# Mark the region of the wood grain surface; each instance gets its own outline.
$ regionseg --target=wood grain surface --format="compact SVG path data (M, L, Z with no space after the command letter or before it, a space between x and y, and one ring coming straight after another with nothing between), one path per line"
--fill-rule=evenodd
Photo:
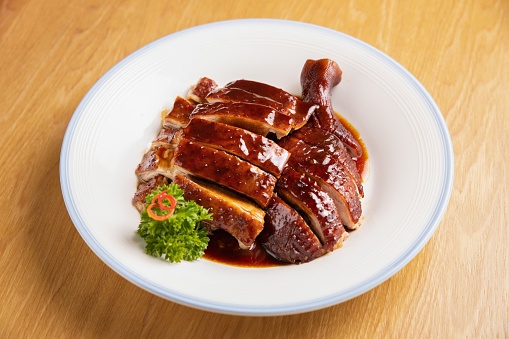
M62 0L0 0L0 338L340 338L509 338L509 326L509 2L505 0L292 1L288 0L252 1L226 0L220 1ZM192 26L221 20L248 17L289 19L322 25L354 36L383 51L407 68L428 90L442 111L451 133L455 155L455 178L449 206L436 232L421 252L404 268L383 284L352 300L315 312L279 317L250 317L216 314L186 307L159 298L133 285L107 267L87 246L74 227L64 205L59 183L59 155L65 129L79 102L99 77L128 54L158 38Z

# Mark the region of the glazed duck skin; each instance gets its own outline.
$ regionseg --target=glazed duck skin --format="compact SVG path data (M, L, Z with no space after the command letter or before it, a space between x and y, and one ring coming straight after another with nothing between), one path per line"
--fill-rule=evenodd
M264 211L250 201L231 192L223 189L215 185L200 181L194 180L180 174L176 174L174 181L184 192L184 198L187 200L193 200L200 205L206 208L213 214L212 218L212 222L205 225L212 231L215 229L222 229L229 233L236 238L241 248L248 249L253 243L264 227Z
M173 155L173 150L165 147L160 147L156 149L146 152L143 157L142 160L136 168L135 173L138 177L141 182L147 182L159 175L162 175L168 178L172 178L173 174L173 167L172 163Z
M314 125L336 135L345 145L348 149L353 158L362 156L362 147L349 131L344 127L337 117L332 106L331 99L331 93L333 88L340 83L342 72L336 62L328 59L321 59L319 60L307 60L302 70L301 75L302 97L304 101L319 105L312 119Z
M191 114L191 118L200 118L223 123L248 130L254 133L266 136L270 133L274 133L278 139L289 134L292 128L292 118L277 111L270 107L256 104L232 102L219 102L208 104L198 104Z
M194 105L182 97L178 96L175 100L172 110L165 115L162 122L164 128L174 128L179 129L184 127L188 125L191 118L191 114L195 107Z
M282 113L293 117L292 124L294 130L298 129L305 125L317 108L315 104L306 102L301 100L295 96L279 88L263 83L250 80L241 79L239 80L233 81L225 85L225 88L232 89L240 89L272 100L279 103L283 106Z
M311 229L297 212L278 197L274 195L266 209L264 229L260 234L259 238L263 247L273 256L281 261L297 264L308 262L320 256L324 253L321 243Z
M183 137L196 142L202 144L233 154L246 161L277 177L279 177L284 166L287 162L289 157L289 152L271 140L262 136L240 128L221 123L195 118L191 122L183 131Z
M141 212L145 207L145 200L147 196L150 192L158 187L168 183L168 178L162 175L157 175L146 182L141 182L138 186L134 196L132 200L133 205L135 206L137 210Z
M356 229L362 212L360 199L357 187L342 165L337 158L320 148L315 146L311 146L300 140L293 138L286 138L279 144L288 150L291 154L288 165L300 172L305 174L317 182L328 195L332 198L339 213L343 224L350 229Z
M266 207L272 196L276 180L274 176L243 160L237 157L227 153L183 138L180 142L175 151L173 163L174 169L172 170L188 174L219 184L248 197L252 199L262 207Z
M343 234L345 231L333 200L316 182L307 176L287 166L277 182L276 189L279 196L287 203L298 211L305 215L309 225L322 244L324 251L328 252L334 250L342 245Z
M207 95L206 100L208 103L221 102L239 102L257 104L267 106L272 108L284 114L285 114L283 104L266 97L261 96L238 88L220 88L213 91Z
M356 164L352 159L343 143L333 134L323 130L316 128L306 126L291 134L291 137L302 141L309 145L321 148L337 159L343 166L345 170L350 176L356 184L360 196L363 198L364 194L361 177L357 169Z
M162 146L167 148L174 149L176 146L178 139L176 136L180 133L181 129L172 127L163 128L160 131L158 135L152 142L152 148L155 149Z

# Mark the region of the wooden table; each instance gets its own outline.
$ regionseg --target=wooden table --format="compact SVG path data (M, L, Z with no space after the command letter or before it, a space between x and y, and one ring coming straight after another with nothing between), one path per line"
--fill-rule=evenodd
M0 157L1 161L0 200L0 337L126 338L131 337L213 338L319 338L358 337L451 338L468 337L509 338L509 141L509 2L502 0L468 1L435 0L401 1L237 1L177 1L7 0L0 2ZM262 17L297 20L332 28L363 40L391 56L417 77L432 95L443 113L451 134L455 153L455 180L449 206L436 232L421 252L403 269L386 282L357 298L330 308L297 315L273 317L250 317L215 314L186 307L162 299L142 290L115 273L93 254L74 227L64 205L59 182L59 154L65 129L80 100L101 75L131 52L160 37L196 25L227 19Z

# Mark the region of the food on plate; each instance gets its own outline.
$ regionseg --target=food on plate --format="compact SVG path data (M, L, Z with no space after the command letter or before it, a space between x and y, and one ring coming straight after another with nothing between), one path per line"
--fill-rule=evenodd
M311 177L303 173L297 171L288 165L277 184L277 191L280 197L300 212L304 219L308 221L309 226L319 239L322 244L323 249L327 252L342 246L342 236L345 230L341 222L340 216L337 210L333 200L327 192Z
M145 250L147 254L163 258L169 262L191 261L202 257L209 241L206 229L202 227L201 223L211 219L209 211L195 202L184 200L184 192L175 183L159 185L146 196L146 203L141 213L141 221L138 227L137 234L145 240L146 244Z
M333 201L339 215L340 215L342 224L351 229L355 229L362 213L361 209L360 194L356 184L348 174L339 158L333 153L327 152L323 146L317 146L309 145L297 138L290 137L282 140L281 145L288 150L291 154L287 167L294 169L302 174L306 177L311 179L324 190Z
M208 145L220 150L225 151L242 159L277 177L279 177L289 157L289 152L273 141L260 135L256 134L244 129L221 123L214 122L198 118L194 118L183 131L187 138L201 144Z
M219 102L198 104L191 114L190 118L200 117L208 120L225 123L234 126L265 136L267 136L271 133L275 134L278 139L289 134L292 129L292 117L281 112L271 107L259 104L238 102L233 101L231 102Z
M305 262L310 261L320 256L324 253L321 243L317 236L299 213L282 200L279 196L274 195L266 210L265 224L264 228L259 237L262 245L272 256L286 262L293 263ZM295 239L289 242L288 239Z
M201 206L213 212L211 220L203 224L211 233L219 229L224 230L235 238L238 242L239 247L243 249L248 249L252 246L260 232L263 230L265 213L260 207L248 199L212 183L201 181L195 178L192 179L183 175L177 175L173 181L184 190L184 197L195 201Z
M331 99L331 90L341 82L342 72L337 63L328 59L321 59L319 60L307 60L302 70L301 75L302 98L305 101L318 105L317 111L312 118L313 125L319 128L334 134L342 141L349 150L353 157L360 157L362 154L362 147L352 134L338 119L332 106Z
M257 253L262 251L276 262L299 264L311 261L341 247L349 231L358 229L362 218L361 200L364 195L359 163L365 161L366 155L360 140L337 116L331 102L332 89L341 81L342 72L336 62L328 59L306 61L301 73L302 97L298 97L272 85L245 79L234 80L221 87L214 80L204 77L191 87L186 97L177 96L171 110L164 112L161 130L135 170L138 180L138 187L132 203L142 213L142 223L171 221L179 210L168 212L173 198L161 194L161 187L176 186L181 192L178 199L201 206L207 215L194 230L207 233L215 250L222 247L231 249L232 245L218 242L224 241L224 235L235 240L239 253L256 253L251 257L261 257ZM195 260L194 256L179 256L179 260ZM161 250L146 250L154 255L162 255ZM148 239L147 232L138 231ZM208 257L204 248L205 257L214 260L213 256Z
M266 207L273 193L276 181L275 177L246 161L227 152L215 149L211 147L198 144L185 138L183 138L179 143L174 153L172 171L175 172L204 179L218 184L251 198L262 207Z

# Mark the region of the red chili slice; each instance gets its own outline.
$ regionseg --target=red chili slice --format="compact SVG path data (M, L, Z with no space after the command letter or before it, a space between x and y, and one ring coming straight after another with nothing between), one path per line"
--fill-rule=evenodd
M151 209L156 206L158 205L154 203L151 203L147 208L147 214L153 219L158 221L162 221L165 220L170 217L172 213L173 215L173 212L165 215L161 215L161 216L154 213L155 212Z
M157 200L158 205L160 209L165 210L174 210L176 207L177 203L176 199L172 196L167 194L163 195L161 195ZM168 206L164 205L163 203L165 199L169 200L170 205Z
M168 195L167 192L167 190L165 190L160 193L155 195L152 199L151 203L156 203L156 202L160 197L160 196L164 195Z
M176 207L177 203L176 199L171 195L167 194L167 190L165 190L160 193L154 196L151 204L147 208L147 213L152 219L160 221L168 219L173 214ZM157 215L151 208L156 207L164 211L170 211L166 214L162 215ZM169 200L170 206L164 205L164 200Z

